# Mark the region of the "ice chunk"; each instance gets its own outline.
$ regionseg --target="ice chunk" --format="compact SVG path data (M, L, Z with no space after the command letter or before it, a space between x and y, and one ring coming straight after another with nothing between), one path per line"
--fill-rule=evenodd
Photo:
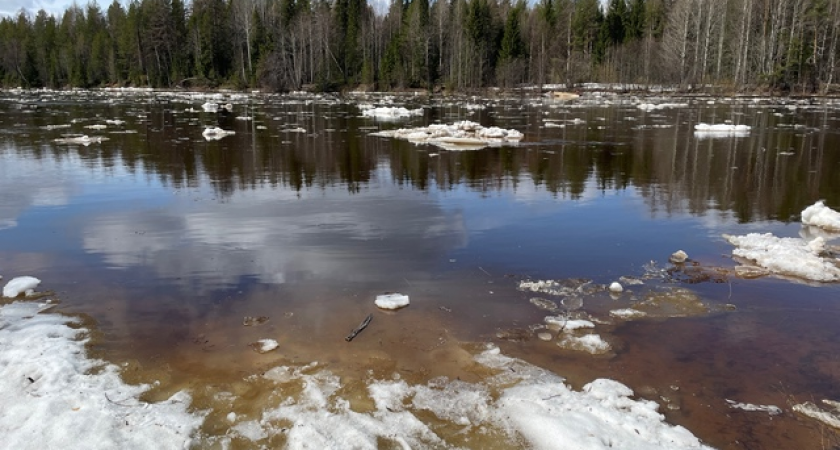
M727 399L726 401L730 408L753 412L766 412L772 416L779 415L783 412L778 406L772 405L759 405L746 403L736 402L732 400Z
M799 238L780 238L769 233L763 234L752 233L741 236L723 235L726 240L737 247L733 252L734 255L754 261L760 266L775 274L796 277L810 280L827 282L840 280L840 270L834 261L828 258L822 258L816 250L820 249L818 244L809 243Z
M218 127L209 127L204 130L202 134L204 138L208 141L213 140L219 140L227 136L234 135L236 131L230 131L222 129Z
M562 316L548 316L544 318L544 322L551 328L566 331L571 331L586 328L594 328L595 324L591 321L580 319L573 320Z
M249 345L256 351L259 353L267 353L276 349L279 347L279 343L275 339L261 339Z
M801 214L803 224L819 227L827 230L840 232L840 213L824 205L824 202L821 200L803 210Z
M840 429L840 408L837 408L837 403L827 400L823 400L823 402L832 407L833 411L827 411L810 402L806 402L802 404L797 404L792 407L794 411L823 423L834 428Z
M674 253L670 256L669 261L673 262L674 263L684 263L688 258L688 257L687 253L682 250L678 250L678 251Z
M700 123L695 126L694 136L700 138L731 137L743 137L749 135L751 127L747 125L719 124L712 124Z
M648 314L645 312L631 308L626 308L622 309L610 310L610 315L616 317L627 320L632 319L644 317Z
M616 282L612 282L609 287L610 292L618 293L622 292L624 290L622 285L620 283Z
M375 305L380 308L393 310L397 309L402 308L409 305L409 296L397 293L393 293L389 294L378 295L375 300Z
M602 354L611 350L610 345L597 334L588 334L583 336L564 335L557 345L567 349L579 351L585 351L592 354Z
M402 107L371 107L369 108L363 108L362 113L364 117L373 117L381 119L401 119L413 116L419 116L423 114L423 108L413 109L409 109Z
M413 143L421 144L425 143L432 144L450 150L471 150L483 148L489 145L515 144L524 138L523 134L516 130L508 130L495 127L486 128L477 123L469 121L459 121L450 125L434 124L426 127L381 131L371 135L382 137L389 137L407 140Z
M42 282L38 278L27 276L22 276L11 279L3 289L3 296L6 297L13 298L18 296L22 293L29 295L34 294L34 289Z

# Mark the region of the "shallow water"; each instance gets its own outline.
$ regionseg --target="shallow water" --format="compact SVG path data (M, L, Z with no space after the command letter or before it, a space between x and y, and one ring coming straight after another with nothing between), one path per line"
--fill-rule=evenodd
M682 424L707 443L720 448L829 448L840 442L834 431L792 413L789 406L807 400L840 397L836 355L839 287L766 278L748 281L731 276L731 248L720 235L759 232L799 236L799 212L819 199L838 210L840 194L840 102L783 103L762 99L679 98L688 105L652 111L638 109L633 98L588 97L577 103L553 103L540 99L490 99L482 111L463 108L466 99L396 98L397 104L425 108L424 115L393 123L362 117L354 99L234 96L232 113L201 113L202 97L141 94L3 94L0 108L0 275L36 275L62 302L63 312L88 314L97 324L96 351L107 359L127 362L126 376L136 381L162 380L159 396L185 386L198 390L197 403L212 404L215 392L240 389L239 380L278 365L304 365L316 360L341 377L352 393L354 381L396 373L416 383L442 376L476 382L482 375L471 368L472 343L497 342L505 353L553 370L578 387L598 377L614 378L661 405L670 422ZM520 280L583 278L603 286L624 276L647 277L644 285L630 287L615 299L598 287L571 308L612 323L597 326L614 350L601 356L565 350L528 332L548 314L528 302L533 296L560 301L561 297L518 291ZM525 139L518 145L459 152L368 135L374 130L466 120L523 131ZM652 291L671 293L674 288L688 288L710 312L625 322L609 319L609 310L629 306ZM693 133L696 122L720 123L726 120L754 127L747 137L708 137ZM410 295L411 306L395 312L376 311L372 299L385 291ZM666 275L648 267L671 268L667 257L682 248L698 266ZM725 400L781 406L782 416L729 409ZM56 143L65 132L107 136L108 140L87 146ZM260 387L250 387L237 411L254 415L260 410ZM278 352L258 355L247 344L268 336L281 342ZM206 141L200 133L206 125L237 131L218 141ZM371 326L349 344L343 338L369 313L375 314ZM102 131L85 128L108 119L125 120ZM263 325L243 327L245 316L268 316ZM204 431L218 432L220 418L211 419Z

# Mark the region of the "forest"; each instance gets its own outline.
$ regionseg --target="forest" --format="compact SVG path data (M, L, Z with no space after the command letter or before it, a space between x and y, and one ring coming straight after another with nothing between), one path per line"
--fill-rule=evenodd
M93 1L83 7L73 4L58 17L42 10L33 15L22 10L17 15L0 19L0 84L6 87L89 88L123 86L204 89L214 88L336 91L350 89L455 91L466 92L493 87L508 88L562 84L571 89L583 82L624 83L673 86L683 90L827 94L837 90L840 13L840 0L535 0L393 0L379 11L366 0L133 0L125 6L116 0L104 9Z

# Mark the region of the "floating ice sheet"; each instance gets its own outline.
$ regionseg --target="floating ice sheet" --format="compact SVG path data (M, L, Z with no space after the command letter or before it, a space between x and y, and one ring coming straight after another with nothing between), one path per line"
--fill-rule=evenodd
M824 250L824 239L818 238L809 242L799 238L781 238L768 233L763 234L755 233L741 236L724 235L725 239L737 248L733 250L733 255L754 261L758 265L765 268L774 274L824 282L840 281L840 268L838 268L836 259L823 257L819 254Z
M218 127L207 127L202 133L203 137L208 141L215 140L219 140L225 137L235 134L235 131L230 131L222 129Z
M403 129L382 131L370 134L374 136L404 139L410 142L419 144L428 143L450 150L463 150L480 149L490 145L517 144L524 136L520 131L495 127L484 127L477 123L469 121L460 121L450 125L436 124L425 127Z
M712 124L700 123L694 126L695 130L694 135L699 138L732 137L743 137L749 135L751 127L747 125L719 124Z

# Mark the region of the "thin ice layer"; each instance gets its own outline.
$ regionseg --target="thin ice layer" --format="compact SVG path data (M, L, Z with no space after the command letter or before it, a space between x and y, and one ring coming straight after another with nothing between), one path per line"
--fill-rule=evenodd
M824 202L821 200L803 210L801 214L803 224L814 226L831 231L836 231L840 232L840 213L824 205Z
M763 234L751 233L743 236L724 235L728 242L738 247L733 251L733 255L751 260L775 274L796 277L816 281L828 282L840 280L840 269L833 258L824 258L819 255L825 245L821 238L808 242L799 238L780 238L769 233Z
M188 446L203 419L200 415L188 412L190 396L180 391L165 402L150 404L142 402L137 399L149 386L124 384L116 366L88 358L85 353L85 339L78 339L85 331L68 327L73 319L53 313L38 313L49 307L44 304L17 302L0 307L0 397L3 405L0 409L0 431L4 448L33 449L83 447L87 449L180 449Z

